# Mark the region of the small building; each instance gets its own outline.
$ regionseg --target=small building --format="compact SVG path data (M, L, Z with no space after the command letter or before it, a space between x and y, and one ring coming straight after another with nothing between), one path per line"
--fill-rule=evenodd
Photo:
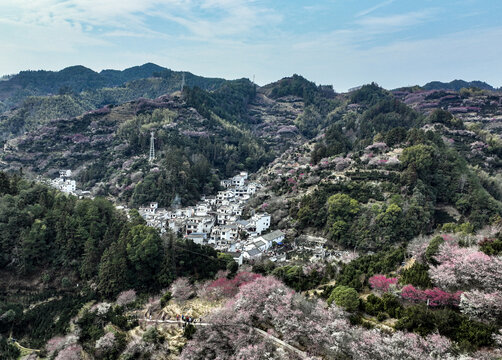
M66 170L61 170L59 171L59 175L61 178L65 178L73 176L72 175L72 171L68 169L64 169Z
M280 230L276 230L272 232L261 236L262 239L267 242L279 244L282 243L285 237L285 234Z
M262 254L262 253L259 249L255 248L251 248L250 250L246 250L243 254L244 259L251 260L253 260L261 258Z
M244 257L242 252L228 252L229 255L231 255L235 262L240 266L243 264Z
M200 233L192 233L188 235L187 234L185 238L191 240L195 243L201 245L203 245L206 241L206 234Z

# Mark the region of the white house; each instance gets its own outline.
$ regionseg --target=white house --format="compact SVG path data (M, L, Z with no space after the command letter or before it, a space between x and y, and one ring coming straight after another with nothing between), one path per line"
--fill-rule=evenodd
M237 175L232 178L232 186L240 187L245 185L245 180L247 179L247 173L245 173L246 175L241 175L242 173L238 175Z
M191 240L195 243L201 245L203 245L205 242L206 238L206 234L200 233L192 233L188 235L187 234L185 238Z
M60 170L59 172L59 176L62 178L71 177L72 175L72 171L68 169L64 170Z
M232 187L232 181L227 179L223 180L220 181L220 186L226 188L230 187L231 185Z
M276 230L274 231L258 237L269 243L272 245L274 243L282 243L285 237L285 235L282 231L278 230Z
M249 221L252 225L250 226L250 230L256 232L257 234L261 234L264 231L270 227L271 217L269 214L265 213L261 214L254 214Z
M246 250L243 254L244 259L251 260L258 259L262 256L262 252L259 249L255 248L251 248L250 250Z
M51 181L51 186L65 193L70 194L74 194L76 190L76 182L77 181L68 179L62 178L58 178Z

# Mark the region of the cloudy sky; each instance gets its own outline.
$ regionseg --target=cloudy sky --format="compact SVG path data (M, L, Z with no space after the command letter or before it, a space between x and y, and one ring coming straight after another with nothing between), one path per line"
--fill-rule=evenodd
M332 84L338 92L373 80L386 88L425 83L431 80L449 81L457 78L486 81L497 87L502 84L502 1L496 0L262 0L0 0L0 74L9 74L28 69L58 70L67 66L80 64L98 71L107 68L119 69L150 62L176 70L186 70L200 75L236 78L256 76L256 83L265 84L296 72L320 84Z

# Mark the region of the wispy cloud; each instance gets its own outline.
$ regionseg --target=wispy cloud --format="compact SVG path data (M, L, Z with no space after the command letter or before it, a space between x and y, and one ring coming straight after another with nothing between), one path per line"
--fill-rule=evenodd
M357 17L365 16L379 9L389 5L393 3L396 0L387 0L376 5L359 12L354 16Z
M495 69L499 69L502 49L499 45L502 31L495 13L478 14L479 6L463 1L447 9L438 2L399 2L395 0L367 0L347 1L321 0L314 2L291 0L276 2L272 0L0 0L0 47L8 56L0 56L0 74L31 68L56 69L75 64L81 64L97 69L126 67L149 61L173 68L210 76L237 77L257 75L257 80L262 84L293 73L299 73L320 83L333 83L338 90L374 80L389 87L436 78L448 76L490 79L482 76L490 71L502 81ZM492 28L488 28L486 19L492 14ZM462 18L462 14L473 14L474 19ZM455 18L455 22L442 21L443 17ZM465 21L467 31L459 33ZM361 3L368 7L361 11Z
M424 22L433 19L437 11L433 9L428 9L420 11L416 11L400 14L396 14L384 16L366 16L359 19L355 21L356 24L364 26L368 28L389 28L408 27L416 25Z

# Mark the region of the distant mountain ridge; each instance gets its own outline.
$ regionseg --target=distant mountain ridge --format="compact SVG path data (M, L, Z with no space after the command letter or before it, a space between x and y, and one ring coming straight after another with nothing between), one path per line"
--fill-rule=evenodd
M0 82L0 110L6 110L21 103L25 99L30 96L41 96L73 93L77 94L83 91L90 91L121 86L130 82L153 77L158 77L171 82L175 81L177 86L181 87L182 79L182 74L185 74L185 81L187 85L200 87L206 89L215 89L226 80L218 78L205 78L186 72L176 71L151 63L147 63L142 65L120 70L107 69L97 72L81 65L72 66L58 71L35 70L22 71L18 74L8 77Z
M475 87L484 90L501 90L497 89L485 82L477 80L468 82L463 80L456 79L450 82L446 82L434 81L425 84L422 88L426 90L453 90L458 91L463 88L470 88Z

